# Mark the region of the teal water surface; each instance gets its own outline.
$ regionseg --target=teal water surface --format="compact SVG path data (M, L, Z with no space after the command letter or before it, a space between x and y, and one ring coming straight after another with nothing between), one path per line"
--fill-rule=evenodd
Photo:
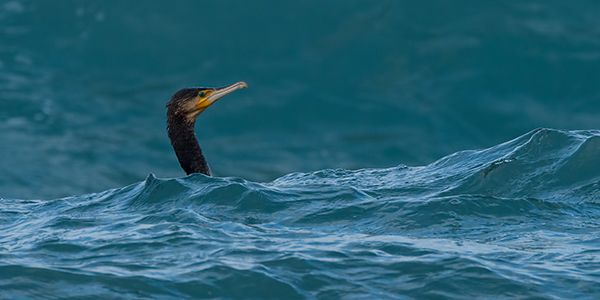
M600 98L600 4L594 1L507 1L499 2L463 1L277 1L36 1L0 0L0 299L179 299L183 298L466 299L596 299L600 297ZM177 89L187 86L220 86L243 79L251 87L227 97L201 115L196 126L200 142L216 176L183 176L166 136L165 103Z

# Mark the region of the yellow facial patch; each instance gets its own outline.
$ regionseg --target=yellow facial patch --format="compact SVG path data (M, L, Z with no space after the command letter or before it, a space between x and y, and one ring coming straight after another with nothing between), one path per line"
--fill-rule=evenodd
M205 109L213 103L207 99L212 95L214 91L209 90L205 90L198 93L196 104L196 108L201 111Z

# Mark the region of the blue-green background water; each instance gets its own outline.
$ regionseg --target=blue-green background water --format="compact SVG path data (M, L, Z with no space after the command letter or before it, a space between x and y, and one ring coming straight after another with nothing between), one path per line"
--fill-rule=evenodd
M0 298L192 298L196 297L231 298L589 298L600 298L600 94L600 4L594 1L324 1L8 1L0 1ZM165 134L165 103L177 89L187 86L219 86L243 79L251 87L226 98L200 116L197 127L200 142L216 176L183 176Z

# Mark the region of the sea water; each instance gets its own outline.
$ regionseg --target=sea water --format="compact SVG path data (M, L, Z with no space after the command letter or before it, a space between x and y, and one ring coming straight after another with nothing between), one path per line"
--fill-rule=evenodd
M600 135L600 38L600 5L593 1L527 1L490 3L477 1L382 1L371 3L360 1L245 2L227 1L8 1L0 1L0 299L179 299L184 298L323 299L475 299L596 299L600 297ZM165 103L177 89L187 86L220 86L241 80L248 82L250 88L231 94L201 115L196 126L199 140L216 176L183 175L165 133Z

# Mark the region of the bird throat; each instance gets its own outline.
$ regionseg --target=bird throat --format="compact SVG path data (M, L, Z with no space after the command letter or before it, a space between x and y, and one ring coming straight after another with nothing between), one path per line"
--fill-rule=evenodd
M171 142L181 167L187 174L200 173L210 176L211 174L208 164L203 154L195 134L195 121L185 117L174 115L168 115L168 134Z

